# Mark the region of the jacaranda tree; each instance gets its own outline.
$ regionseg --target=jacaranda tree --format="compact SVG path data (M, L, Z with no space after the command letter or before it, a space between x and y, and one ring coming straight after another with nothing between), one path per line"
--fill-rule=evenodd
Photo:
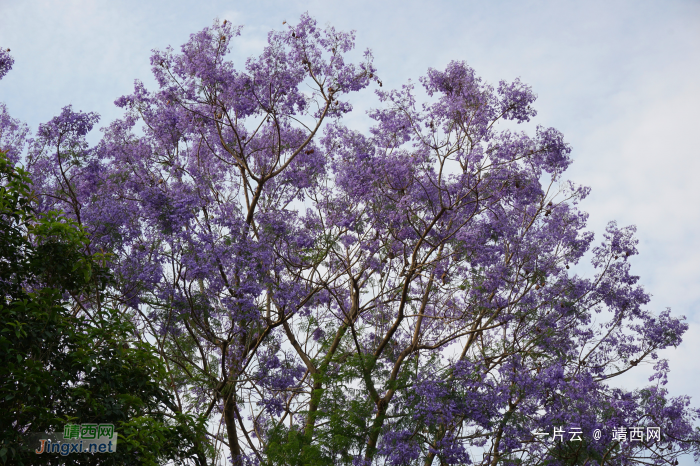
M37 196L45 209L62 209L90 234L89 250L110 252L116 283L109 291L112 305L130 313L144 340L155 342L168 370L162 384L173 394L179 411L209 420L211 463L288 465L605 464L667 464L686 452L698 452L699 432L692 426L700 411L690 408L688 397L669 398L664 387L668 367L657 351L680 343L687 324L665 311L656 315L646 309L649 298L630 271L629 257L637 253L633 228L610 223L596 247L577 204L589 191L563 179L572 151L558 130L540 127L531 135L505 130L501 121L526 122L535 116L533 90L518 80L489 86L463 62L451 62L444 71L430 69L420 81L428 100L419 104L413 85L385 92L368 50L359 64L348 62L355 34L320 28L305 14L298 23L270 33L263 53L237 67L225 58L240 29L223 20L193 35L179 50L154 51L151 61L159 89L149 91L138 81L133 94L116 99L125 116L105 127L102 142L91 148L84 137L98 121L97 115L67 108L39 129L25 156ZM352 111L350 96L371 86L377 88L378 108L369 113L375 124L366 134L342 125L342 117ZM652 364L655 371L649 386L630 391L611 387L611 380L641 364ZM660 427L660 438L620 438L619 427ZM585 278L569 270L589 252L595 274ZM563 440L553 438L554 428L565 431ZM578 429L581 440L569 440Z

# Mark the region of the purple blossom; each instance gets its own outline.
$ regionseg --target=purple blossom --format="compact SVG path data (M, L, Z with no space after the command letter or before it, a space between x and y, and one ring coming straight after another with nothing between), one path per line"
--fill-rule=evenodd
M0 150L6 153L7 158L14 163L18 163L23 152L26 144L32 142L27 138L29 131L28 126L24 123L12 118L8 112L5 104L0 102Z
M0 80L11 70L14 63L14 60L10 53L11 50L8 48L6 49L0 48Z
M285 463L313 454L332 464L514 464L519 457L526 463L571 464L570 451L533 439L533 430L576 425L587 431L639 424L664 426L663 449L634 444L618 446L609 439L587 445L578 461L592 463L605 456L613 464L669 462L683 452L697 452L699 435L692 427L699 413L686 397L669 398L663 387L669 367L657 352L679 344L689 325L666 310L656 315L646 308L650 301L627 259L637 253L634 228L610 223L597 247L578 204L590 191L561 178L571 162L571 148L557 129L538 127L533 134L511 132L498 125L501 120L529 121L536 116L533 89L520 81L489 86L465 62L450 62L444 70L429 69L420 81L428 97L421 103L411 82L396 90L383 90L369 50L358 64L348 62L356 35L320 26L308 15L271 33L262 54L235 65L226 55L242 30L223 20L191 36L182 47L153 52L151 64L158 88L151 90L137 80L133 93L115 100L125 115L104 128L102 141L91 148L84 139L99 117L65 107L60 115L40 127L35 140L0 107L0 141L17 161L28 141L27 161L41 210L61 209L87 229L90 251L102 251L115 279L108 292L108 304L131 314L144 340L157 342L184 391L175 392L184 411L226 428L230 458ZM374 126L364 133L342 125L353 93L377 84L377 108L368 112ZM649 386L630 391L612 388L611 380L647 360L656 360ZM585 278L568 271L591 250L594 276ZM548 173L560 190L548 190L539 182Z

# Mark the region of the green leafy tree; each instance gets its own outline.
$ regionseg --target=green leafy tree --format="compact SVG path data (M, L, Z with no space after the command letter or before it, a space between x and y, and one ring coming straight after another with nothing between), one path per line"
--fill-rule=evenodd
M0 151L0 388L0 459L3 464L158 464L170 461L180 463L190 460L203 465L205 456L201 449L203 426L196 419L179 414L169 394L161 387L165 372L161 362L150 346L133 338L134 329L127 316L101 306L100 295L109 278L98 255L84 255L85 235L75 224L55 212L39 215L33 208L30 182L25 171L15 167ZM32 432L62 432L65 423L91 423L113 423L119 435L117 451L113 454L36 454L27 440Z

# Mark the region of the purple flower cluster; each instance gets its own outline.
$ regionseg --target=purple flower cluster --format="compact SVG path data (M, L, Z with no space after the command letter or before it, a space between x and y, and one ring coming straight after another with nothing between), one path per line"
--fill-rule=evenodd
M0 80L11 70L14 63L14 60L10 53L11 50L8 48L6 49L0 48Z
M27 125L11 117L8 112L5 104L0 101L0 150L4 152L9 160L14 163L18 163L23 152L28 139L29 129Z
M577 204L590 192L562 178L571 160L571 149L557 129L538 127L532 135L501 129L500 120L528 121L536 116L534 92L520 80L491 87L463 62L450 62L444 70L430 69L420 81L429 99L419 104L413 83L385 92L368 50L359 64L348 62L355 34L320 27L305 14L298 23L270 33L263 53L235 66L226 56L241 29L223 21L192 35L180 49L155 50L150 62L159 88L150 91L138 80L133 93L115 100L125 115L104 128L102 141L91 148L84 138L100 118L67 107L28 141L27 130L0 107L0 141L17 161L27 144L26 160L42 210L62 209L90 233L89 251L103 251L114 276L107 303L132 315L145 340L156 342L171 369L167 383L182 411L202 415L222 430L211 437L213 449L225 435L232 461L283 462L313 454L331 464L600 464L665 463L686 452L696 452L700 435L692 427L699 414L685 397L671 399L663 388L669 368L657 351L679 344L688 324L666 311L656 316L646 308L649 300L627 259L637 253L633 228L609 224L598 247ZM533 430L569 425L610 431L621 424L662 426L664 434L659 443L584 442L577 451L533 437ZM369 113L375 124L366 134L343 126L342 117L352 111L351 94L377 84L378 107ZM610 380L649 360L656 360L650 386L631 391L611 388ZM594 277L581 277L568 270L591 250Z

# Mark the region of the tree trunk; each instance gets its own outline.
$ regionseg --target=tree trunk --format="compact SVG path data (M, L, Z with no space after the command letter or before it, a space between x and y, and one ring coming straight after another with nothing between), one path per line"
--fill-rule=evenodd
M242 465L241 451L237 436L236 419L236 408L235 383L229 382L225 387L222 393L224 401L224 421L226 425L228 441L232 460L234 466Z

